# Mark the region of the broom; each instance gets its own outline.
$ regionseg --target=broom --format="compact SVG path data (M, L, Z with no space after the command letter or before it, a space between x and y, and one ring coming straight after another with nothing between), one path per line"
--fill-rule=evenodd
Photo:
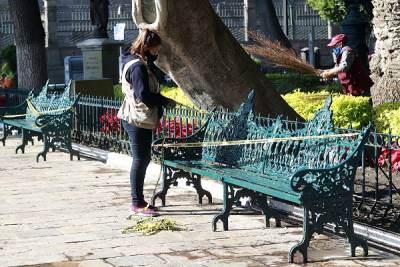
M267 58L271 63L277 66L282 67L299 72L304 73L312 74L318 76L321 74L321 70L316 69L311 65L305 62L297 56L294 50L289 49L283 46L277 41L273 41L270 39L257 32L250 32L250 37L256 42L253 45L245 46L246 50L250 53L256 55Z

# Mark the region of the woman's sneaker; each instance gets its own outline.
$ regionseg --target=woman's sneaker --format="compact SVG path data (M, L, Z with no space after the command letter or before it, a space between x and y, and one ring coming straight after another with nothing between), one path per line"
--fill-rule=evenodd
M159 213L153 208L156 208L148 204L144 204L142 205L132 205L130 209L132 215L133 214L138 215L144 217L155 217L159 216Z
M144 205L148 207L150 209L155 210L153 211L158 211L158 208L154 206L153 206L150 204L146 202L144 202Z

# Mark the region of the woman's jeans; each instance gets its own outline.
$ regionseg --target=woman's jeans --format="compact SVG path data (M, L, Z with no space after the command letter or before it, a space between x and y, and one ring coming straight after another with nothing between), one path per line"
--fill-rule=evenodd
M130 124L126 121L122 120L122 124L126 132L129 136L130 141L131 145L132 159L132 163L130 173L131 194L132 200L132 205L141 205L145 204L143 192L144 182L146 170L150 162L151 154L152 130L137 127Z

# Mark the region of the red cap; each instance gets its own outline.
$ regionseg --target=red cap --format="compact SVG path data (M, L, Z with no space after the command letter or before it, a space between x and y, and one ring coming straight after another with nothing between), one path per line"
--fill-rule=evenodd
M348 39L347 38L345 34L339 34L335 36L331 39L331 40L329 44L326 46L331 47L332 47L336 45L336 44L340 42L344 42Z

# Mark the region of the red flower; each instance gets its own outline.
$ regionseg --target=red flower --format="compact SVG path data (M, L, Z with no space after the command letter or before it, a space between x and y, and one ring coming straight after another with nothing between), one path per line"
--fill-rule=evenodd
M388 148L384 148L381 153L378 159L378 165L381 167L386 166L388 165L389 155L390 153L391 155L391 160L392 170L393 172L397 171L400 172L400 149L392 149L391 152L391 154Z
M164 125L160 120L159 128L158 126L157 133L163 133L167 136L170 137L181 138L189 136L193 134L193 126L191 123L183 124L183 126L182 127L180 121L170 120L164 121Z
M101 125L101 127L100 131L107 134L109 133L114 134L118 134L122 131L121 130L120 120L118 119L115 111L111 110L112 111L107 111L102 114L99 118L99 121Z

